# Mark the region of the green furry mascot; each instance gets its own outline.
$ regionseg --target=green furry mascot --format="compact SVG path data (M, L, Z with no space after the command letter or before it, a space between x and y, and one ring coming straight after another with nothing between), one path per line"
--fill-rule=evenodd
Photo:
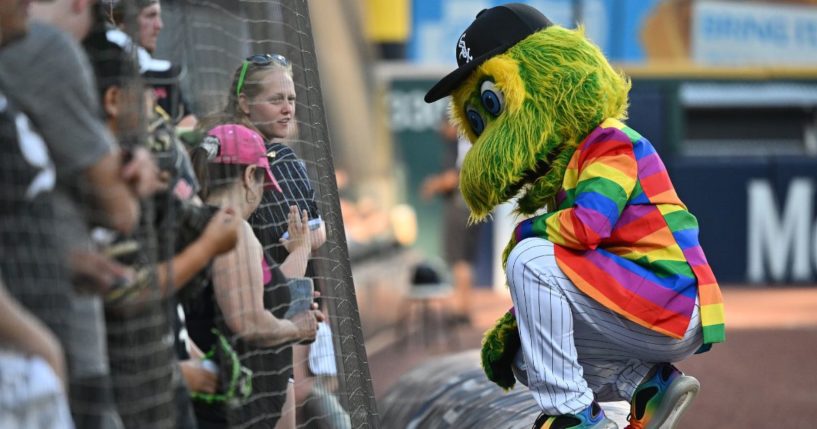
M475 220L483 220L494 207L523 191L516 210L523 215L530 215L545 207L553 207L568 161L580 139L607 117L625 118L630 82L612 69L595 46L587 44L582 33L552 26L548 31L538 32L523 40L503 54L486 61L453 95L452 116L472 142L479 141L466 156L461 169L461 190ZM482 354L483 366L489 379L506 389L512 388L515 381L509 366L518 348L516 321L512 313L507 313L484 337ZM481 93L476 84L487 76L494 77L495 87L504 94L505 109L502 115L495 117L485 110L480 101ZM464 126L475 113L480 115L484 132L478 137L471 126ZM511 241L503 254L503 268L509 252L515 243ZM527 87L522 76L538 85ZM571 100L558 105L550 100ZM542 50L540 46L559 47L555 49ZM472 106L470 112L463 106Z
M474 221L485 219L494 207L523 192L517 203L517 212L529 216L545 207L554 207L567 164L581 138L607 117L625 119L630 82L611 68L599 50L587 42L582 32L553 26L529 36L505 52L486 61L453 93L452 118L473 142L477 142L465 157L460 175L462 193L471 210ZM498 321L494 328L487 332L483 341L482 358L484 369L489 379L506 389L512 388L515 382L511 369L511 362L519 347L516 319L510 311ZM493 116L482 104L479 83L487 77L493 77L493 85L503 94L504 109L501 115ZM515 242L512 238L503 255L503 266ZM477 127L470 126L470 121L483 122ZM525 80L539 84L526 86ZM557 104L556 100L571 101ZM475 129L483 131L477 136Z
M460 188L474 222L486 218L497 205L514 199L518 215L530 217L518 225L502 256L515 306L483 337L482 362L487 377L506 390L513 387L520 369L543 411L534 428L616 428L593 399L631 400L630 428L671 427L697 391L699 383L670 364L723 339L723 308L719 289L697 241L697 222L677 197L663 163L647 140L625 125L630 80L612 68L600 50L586 38L581 28L572 31L553 24L537 10L523 4L509 4L482 11L456 42L458 68L437 83L425 97L429 103L451 94L451 120L473 144L461 165ZM595 368L582 361L608 347ZM640 341L658 344L649 350L636 344ZM606 364L607 372L593 373ZM636 345L624 343L628 335ZM629 370L627 383L620 379ZM584 343L591 337L593 346Z

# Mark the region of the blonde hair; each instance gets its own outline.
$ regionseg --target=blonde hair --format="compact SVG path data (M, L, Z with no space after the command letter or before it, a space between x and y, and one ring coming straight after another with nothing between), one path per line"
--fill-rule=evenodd
M232 82L228 90L228 96L226 105L221 111L206 117L200 121L198 128L206 132L216 126L230 123L242 125L260 133L249 117L241 108L239 101L239 95L236 91L244 65L243 61L234 72ZM286 66L274 61L266 65L258 65L248 61L246 71L240 93L249 99L254 99L265 90L266 75L276 71L284 71L289 78L293 78L293 70L290 62Z

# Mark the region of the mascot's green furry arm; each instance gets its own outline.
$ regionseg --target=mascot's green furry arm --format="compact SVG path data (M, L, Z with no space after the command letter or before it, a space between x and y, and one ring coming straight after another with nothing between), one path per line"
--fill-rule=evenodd
M580 141L607 118L625 119L630 81L612 69L598 48L587 40L582 29L572 30L553 25L524 38L504 52L485 61L452 93L451 117L475 144L464 159L460 180L463 195L471 210L474 221L485 218L494 207L520 194L517 204L517 213L529 216L546 207L555 207L556 195L561 187L567 165ZM515 380L510 367L520 345L515 316L510 310L485 335L482 346L482 364L487 377L505 389L513 387ZM512 238L503 255L503 265L515 243Z
M506 390L513 387L516 380L512 370L512 366L515 355L521 346L515 315L513 309L501 317L492 328L485 334L482 342L481 357L482 366L487 378Z

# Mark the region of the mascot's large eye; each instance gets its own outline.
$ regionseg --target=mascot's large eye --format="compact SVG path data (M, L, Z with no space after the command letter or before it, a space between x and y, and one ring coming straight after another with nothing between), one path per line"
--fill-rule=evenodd
M487 80L482 83L480 90L481 93L480 98L485 109L493 116L498 116L502 111L504 103L504 97L502 93L491 80Z
M485 127L485 123L483 119L477 111L472 107L468 106L466 109L466 113L467 119L470 125L472 130L477 137L481 135Z

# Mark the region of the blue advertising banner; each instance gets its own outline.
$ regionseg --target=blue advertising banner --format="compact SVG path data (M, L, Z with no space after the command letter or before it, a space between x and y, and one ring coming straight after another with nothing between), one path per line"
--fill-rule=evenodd
M611 61L640 65L652 61L691 61L703 65L782 65L801 66L817 64L817 5L795 4L798 0L756 2L673 0L521 0L541 11L555 23L570 28L583 24L589 38L599 46ZM505 0L413 0L413 20L408 52L410 61L422 64L454 64L454 43L480 10L502 4Z
M703 64L736 65L765 65L772 64L817 65L817 7L774 4L750 3L739 3L719 1L696 2L693 8L692 47L692 56L696 62Z
M754 157L738 158L712 157L677 158L668 164L673 182L681 198L699 221L701 243L719 281L723 283L813 283L817 278L817 232L815 190L817 186L817 158L776 157L768 158Z
M645 51L642 45L642 30L645 21L653 12L659 0L521 0L541 11L555 23L573 29L578 21L583 24L589 37L614 61L640 62L646 58ZM413 16L412 33L409 43L409 59L417 63L426 64L454 64L454 51L455 43L464 29L469 25L480 10L508 2L503 0L414 0L412 12Z

